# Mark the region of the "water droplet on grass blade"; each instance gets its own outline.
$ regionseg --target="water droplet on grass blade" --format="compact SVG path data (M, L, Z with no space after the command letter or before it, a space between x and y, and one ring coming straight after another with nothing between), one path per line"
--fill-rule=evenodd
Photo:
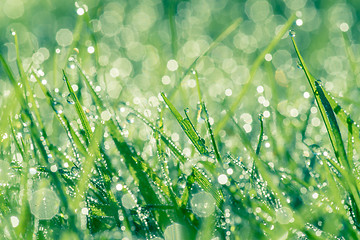
M301 62L297 62L297 66L299 69L303 69L303 66Z
M57 114L61 114L63 111L63 105L59 102L54 101L52 104L54 109Z
M295 37L296 36L296 32L293 30L289 30L289 36L291 37Z
M133 113L129 113L126 118L126 121L129 123L134 123L135 119L135 114Z
M193 196L191 200L191 206L194 213L200 217L207 217L211 215L215 210L215 200L212 196L212 195L206 192L201 192L194 195Z
M73 104L76 102L74 102L72 97L70 93L69 93L66 98L66 100L69 104Z
M35 191L32 195L29 201L31 213L36 217L39 219L48 219L48 220L52 218L58 213L59 209L60 201L58 197L55 192L49 189L42 189Z

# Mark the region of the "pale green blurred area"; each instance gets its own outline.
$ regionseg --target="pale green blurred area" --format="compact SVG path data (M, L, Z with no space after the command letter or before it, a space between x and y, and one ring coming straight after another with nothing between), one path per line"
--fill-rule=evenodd
M192 62L205 51L218 35L237 18L243 19L239 27L205 57L201 58L196 67L204 99L215 126L246 82L253 61L270 42L292 13L298 17L292 28L296 33L296 41L312 73L323 81L325 86L353 116L356 121L360 118L358 100L360 83L357 70L351 69L343 41L342 31L347 33L357 64L359 57L359 20L360 1L320 1L294 0L276 1L254 0L243 1L227 0L204 0L184 1L154 0L132 1L126 0L108 1L91 0L80 2L69 1L3 0L0 4L1 53L7 58L14 70L16 57L11 28L18 34L21 55L25 68L43 72L42 79L46 81L49 89L56 92L58 98L66 104L66 87L62 80L61 69L65 69L81 94L84 105L91 109L91 99L79 80L77 70L67 61L68 53L74 54L92 81L97 76L96 89L110 104L123 121L127 117L127 111L121 111L119 102L128 102L153 120L157 118L157 110L161 105L160 92L169 93ZM311 104L310 89L302 71L297 66L297 60L289 36L285 35L262 66L258 70L253 84L235 114L241 125L256 138L259 128L257 115L262 113L272 122L275 110L285 117L281 125L285 128L295 129L301 125ZM194 77L190 75L183 80L174 100L179 109L190 107L191 116L196 116L198 97ZM325 129L321 129L319 117L315 112L310 121L309 135L314 136L314 142L323 140ZM230 123L219 135L226 148L239 149ZM1 72L1 96L6 97L11 89L5 75ZM83 23L79 41L73 46L76 37L74 32L77 20ZM40 99L44 97L35 83L34 91ZM169 16L175 19L175 28L171 31ZM148 133L138 129L140 135L145 140ZM85 11L89 16L88 26L84 17Z

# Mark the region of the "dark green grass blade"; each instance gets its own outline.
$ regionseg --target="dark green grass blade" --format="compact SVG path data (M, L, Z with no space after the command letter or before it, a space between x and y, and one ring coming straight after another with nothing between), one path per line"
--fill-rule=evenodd
M70 122L64 114L63 112L59 112L56 108L57 103L53 97L48 89L42 84L40 80L37 76L38 75L34 74L35 78L37 81L49 104L52 108L56 114L56 116L60 123L63 127L67 133L67 134L72 145L72 148L74 152L75 157L77 157L77 152L79 151L83 156L87 156L87 151L85 146L83 144L73 128L70 124Z
M310 73L299 51L295 41L293 36L292 41L296 52L303 70L313 91L316 100L321 114L328 132L330 139L332 145L336 156L341 165L346 168L343 172L343 178L341 182L347 189L350 196L354 201L354 207L356 210L360 207L359 184L355 177L352 173L354 168L352 167L353 163L348 161L346 154L344 144L341 135L340 130L337 123L336 118L334 113L341 112L339 107L338 103L335 108L331 104L329 100L329 95L324 93L326 92L319 83ZM352 121L347 120L346 123L351 125ZM331 97L333 104L335 101Z
M200 154L208 156L210 154L209 153L205 145L205 142L203 138L201 138L194 128L194 127L189 118L183 118L173 105L165 95L164 93L161 93L161 95L167 105L172 113L173 114L185 133L191 141Z
M215 136L217 136L220 130L224 127L240 104L243 98L248 91L254 79L257 70L264 60L264 58L266 54L271 52L282 38L291 26L295 20L296 18L295 14L293 14L287 21L283 26L276 36L275 36L269 44L258 56L255 60L253 64L251 64L251 67L249 76L238 95L237 95L235 100L230 107L226 114L217 125L217 126L214 131Z
M293 36L291 39L293 43L295 50L301 65L310 85L316 100L319 109L324 122L332 145L336 156L341 164L345 167L349 168L349 165L345 151L343 142L339 128L335 117L334 113L338 112L331 105L327 98L323 88L320 85L310 73L299 51L296 42Z
M322 86L317 82L319 81L315 81L315 84L316 90L320 98L322 104L326 113L331 129L328 129L328 131L332 131L334 137L338 152L335 152L335 154L340 161L340 162L345 168L349 169L349 164L345 150L345 149L341 134L335 115L331 106L324 94Z
M210 135L211 140L214 150L215 155L217 160L221 165L222 163L222 161L221 156L219 152L213 131L211 125L209 121L209 115L206 106L204 102L202 102L202 109L204 110L206 118L206 124L208 131Z
M261 114L259 115L260 127L260 131L259 138L256 150L256 155L259 155L260 153L261 146L263 139L264 130L263 123L263 115Z
M81 104L78 99L73 89L72 88L70 83L68 79L64 70L63 69L63 73L64 79L66 83L71 96L75 104L74 103L76 111L79 117L83 127L84 128L87 139L90 140L92 133L90 125L88 120L83 109Z

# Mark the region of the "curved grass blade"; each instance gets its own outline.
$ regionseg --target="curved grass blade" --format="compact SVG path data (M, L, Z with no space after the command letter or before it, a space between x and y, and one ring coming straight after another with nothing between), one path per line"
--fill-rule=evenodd
M183 118L177 110L170 101L165 95L164 93L160 93L165 102L176 119L179 123L185 133L191 141L200 154L204 155L209 156L210 153L208 151L205 145L205 142L203 138L201 138L195 129L188 117L184 118Z
M35 102L34 95L30 86L30 84L27 77L25 72L23 66L20 56L18 40L18 39L16 32L14 36L14 40L16 51L16 60L20 76L21 81L24 86L25 98L26 101L30 103L29 107L34 113L37 121L41 130L42 130L42 134L45 134L44 127L44 126L41 119L38 107L37 108L38 104Z
M214 150L215 155L217 160L221 165L222 163L222 161L221 156L218 149L214 135L212 129L211 125L209 121L209 115L206 106L204 102L202 102L202 109L204 110L206 118L206 124L208 131L210 135L211 140Z
M239 105L245 95L248 91L254 79L257 70L263 61L266 54L271 52L281 39L288 30L295 20L297 15L293 14L287 21L283 26L276 36L275 36L266 48L262 51L251 65L250 74L238 95L237 95L235 100L230 107L226 114L217 125L217 126L214 131L215 136L217 136L220 130L224 127L231 117Z
M64 70L63 69L63 73L64 79L66 83L71 96L75 104L74 103L76 111L84 128L87 139L90 140L92 136L92 133L91 128L89 122L81 105L68 79Z
M341 135L334 113L340 112L338 103L335 108L331 104L324 89L314 77L310 73L302 57L295 41L294 37L291 37L291 39L302 68L307 78L312 90L316 100L319 109L324 122L332 145L336 156L341 164L348 169L353 164L349 164L346 154L343 142ZM333 104L335 102L332 98Z
M78 158L78 156L77 152L79 151L83 156L87 156L87 151L80 139L71 125L70 122L64 114L63 112L59 112L55 107L57 103L53 97L48 89L42 84L40 80L37 76L38 75L34 74L35 78L37 81L49 104L52 108L58 120L65 130L72 145L73 152L75 157Z
M27 193L28 191L28 176L29 162L28 155L26 154L28 151L24 142L22 138L20 139L21 141L21 145L20 143L16 136L16 133L11 120L10 121L10 126L12 134L15 144L23 159L24 164L23 166L20 183L20 204L21 208L20 213L20 224L16 229L17 237L20 238L25 238L29 230L31 218L30 206L29 205Z
M318 81L315 81L316 93L318 94L325 111L329 122L330 124L331 129L327 129L328 131L332 131L337 149L338 152L335 152L335 154L342 166L343 166L347 169L351 168L350 167L345 150L345 149L341 134L335 115L331 106L324 94L322 86L320 85Z
M344 180L340 182L345 186L346 186L350 196L354 200L355 204L354 208L359 210L360 204L359 187L357 181L352 173L353 167L353 163L348 161L346 154L344 145L338 125L336 120L335 113L339 112L340 108L335 108L331 105L326 96L325 91L321 85L315 79L309 72L295 42L294 37L291 38L291 39L303 70L313 91L316 100L321 114L328 132L330 139L332 145L336 156L341 165L345 167L344 176ZM347 121L348 125L352 121Z
M264 130L263 125L263 115L261 114L259 115L260 127L260 131L259 138L256 150L256 155L259 155L260 153L261 144L263 140L263 132L264 134L263 128Z

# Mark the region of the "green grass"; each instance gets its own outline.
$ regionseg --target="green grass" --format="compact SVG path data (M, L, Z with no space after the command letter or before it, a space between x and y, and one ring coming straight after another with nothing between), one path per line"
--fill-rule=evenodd
M328 90L325 80L317 80L319 66L314 67L314 76L310 71L314 62L306 59L316 51L302 49L293 31L296 14L289 14L260 48L247 58L248 73L231 97L217 97L217 92L211 89L227 83L224 79L209 81L205 62L219 57L215 53L226 46L235 51L234 45L231 41L247 19L242 16L230 18L212 34L213 38L196 57L181 60L182 36L178 15L184 14L176 1L163 1L163 5L169 30L168 54L181 65L175 72L165 72L159 67L158 71L172 79L171 87L159 86L151 96L129 76L113 78L121 84L116 97L112 97L111 66L104 65L104 42L109 40L96 30L90 11L75 19L72 43L57 53L50 54L49 61L38 65L22 55L22 31L10 35L15 51L14 58L0 54L1 69L0 77L11 93L1 97L0 114L1 141L0 178L0 236L5 239L167 239L360 239L359 136L360 128L344 108L356 107L356 102L339 90L341 84L334 81L332 90ZM297 58L299 76L295 84L286 78L286 68L275 69L276 60L264 59L266 55L285 48ZM352 46L352 37L345 32L338 33L344 44L342 51L353 77L358 76L357 55ZM86 54L89 40L93 44L95 54ZM153 33L146 41L155 45L158 41ZM124 40L115 39L110 51L117 52L116 44ZM258 104L264 96L271 102L267 106ZM133 61L133 71L139 71L139 61ZM167 61L165 50L160 61L164 67ZM350 103L343 108L335 99ZM306 92L310 96L298 98L299 92ZM249 121L249 116L258 116L258 121ZM187 88L186 84L192 80L195 87ZM214 75L221 66L213 64ZM121 49L118 54L125 56L126 49ZM44 81L51 75L52 80ZM105 7L98 5L99 11ZM348 88L345 93L353 93Z

